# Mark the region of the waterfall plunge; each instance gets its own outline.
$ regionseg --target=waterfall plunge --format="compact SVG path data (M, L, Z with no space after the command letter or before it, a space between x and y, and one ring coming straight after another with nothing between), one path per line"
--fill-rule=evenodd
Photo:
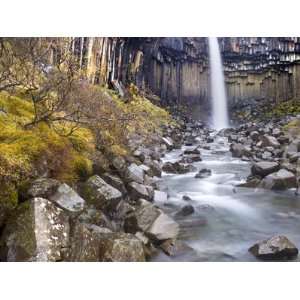
M227 100L226 94L225 85L221 55L219 46L218 41L216 37L209 37L209 50L210 66L211 74L210 78L211 82L212 98L212 123L214 128L218 130L224 128L229 127L228 117Z

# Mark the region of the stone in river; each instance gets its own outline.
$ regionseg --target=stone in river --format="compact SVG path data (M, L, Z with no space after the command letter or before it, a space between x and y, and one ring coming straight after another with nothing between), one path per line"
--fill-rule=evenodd
M259 175L258 176L264 177L274 172L278 171L280 167L278 163L274 162L257 162L256 164L255 162L251 168L251 172L253 176Z
M294 259L298 254L298 249L287 237L279 235L280 236L275 236L263 241L259 242L255 244L249 248L249 252L258 258L264 260L287 260Z
M292 173L284 169L282 169L277 172L273 173L272 173L267 176L263 179L261 183L261 187L266 189L281 190L297 187L297 183L296 176Z

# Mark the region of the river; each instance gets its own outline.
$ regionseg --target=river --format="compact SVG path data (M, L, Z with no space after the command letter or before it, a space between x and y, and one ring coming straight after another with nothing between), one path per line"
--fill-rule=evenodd
M154 257L152 261L256 261L257 259L248 252L248 248L258 241L265 239L278 234L286 235L296 245L300 246L300 197L295 196L294 189L282 192L275 192L267 190L246 188L235 188L236 184L243 182L250 173L250 163L232 157L226 137L216 136L215 142L210 144L211 150L205 150L200 148L202 161L193 163L198 169L207 168L212 169L212 174L209 178L199 179L194 178L196 172L181 175L164 173L159 183L162 190L167 191L169 196L167 201L163 203L155 203L159 206L179 223L181 228L179 238L195 251L189 251L183 255L175 257L170 257L162 253ZM180 149L171 151L163 158L163 162L178 160L185 149L194 149L197 144L190 147L184 146ZM176 217L176 213L183 205L192 204L196 211L191 215L184 217ZM192 200L188 201L181 199L184 195L189 196Z

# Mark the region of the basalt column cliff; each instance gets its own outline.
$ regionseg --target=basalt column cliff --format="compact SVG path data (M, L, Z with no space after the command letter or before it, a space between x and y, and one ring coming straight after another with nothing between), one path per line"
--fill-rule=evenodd
M171 104L188 105L197 114L194 108L209 107L210 99L208 51L207 38L74 38L72 42L72 49L78 56L82 68L86 69L90 81L95 83L112 85L122 94L122 86L132 82L147 93L159 96L164 104ZM223 58L228 99L232 105L248 99L266 99L274 101L285 101L298 97L300 93L300 70L299 66L300 52L300 38L219 38Z

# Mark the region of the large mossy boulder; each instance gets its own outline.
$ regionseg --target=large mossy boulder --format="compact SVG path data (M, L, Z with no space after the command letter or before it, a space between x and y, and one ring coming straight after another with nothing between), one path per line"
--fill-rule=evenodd
M294 259L298 254L298 249L287 237L283 236L274 236L269 239L259 242L255 244L249 248L249 252L258 258L264 260L287 260Z
M6 261L59 261L64 259L64 249L68 247L69 237L69 221L68 217L62 209L56 206L48 200L43 198L34 198L21 204L16 210L13 216L9 220L4 231L1 242L1 247L2 259Z
M99 260L106 262L141 262L145 261L145 256L143 244L141 240L131 234L125 233L106 233L102 234L99 240Z
M78 223L75 227L69 259L69 261L83 261L81 262L92 261L117 262L140 262L145 261L145 255L143 245L140 239L131 234L121 233L116 233L112 232L106 228L99 227L94 225L92 226L86 224Z
M88 204L90 204L101 210L108 213L112 213L116 211L119 204L122 199L122 193L114 187L110 185L99 176L95 175L90 177L84 185L83 190L84 197Z

